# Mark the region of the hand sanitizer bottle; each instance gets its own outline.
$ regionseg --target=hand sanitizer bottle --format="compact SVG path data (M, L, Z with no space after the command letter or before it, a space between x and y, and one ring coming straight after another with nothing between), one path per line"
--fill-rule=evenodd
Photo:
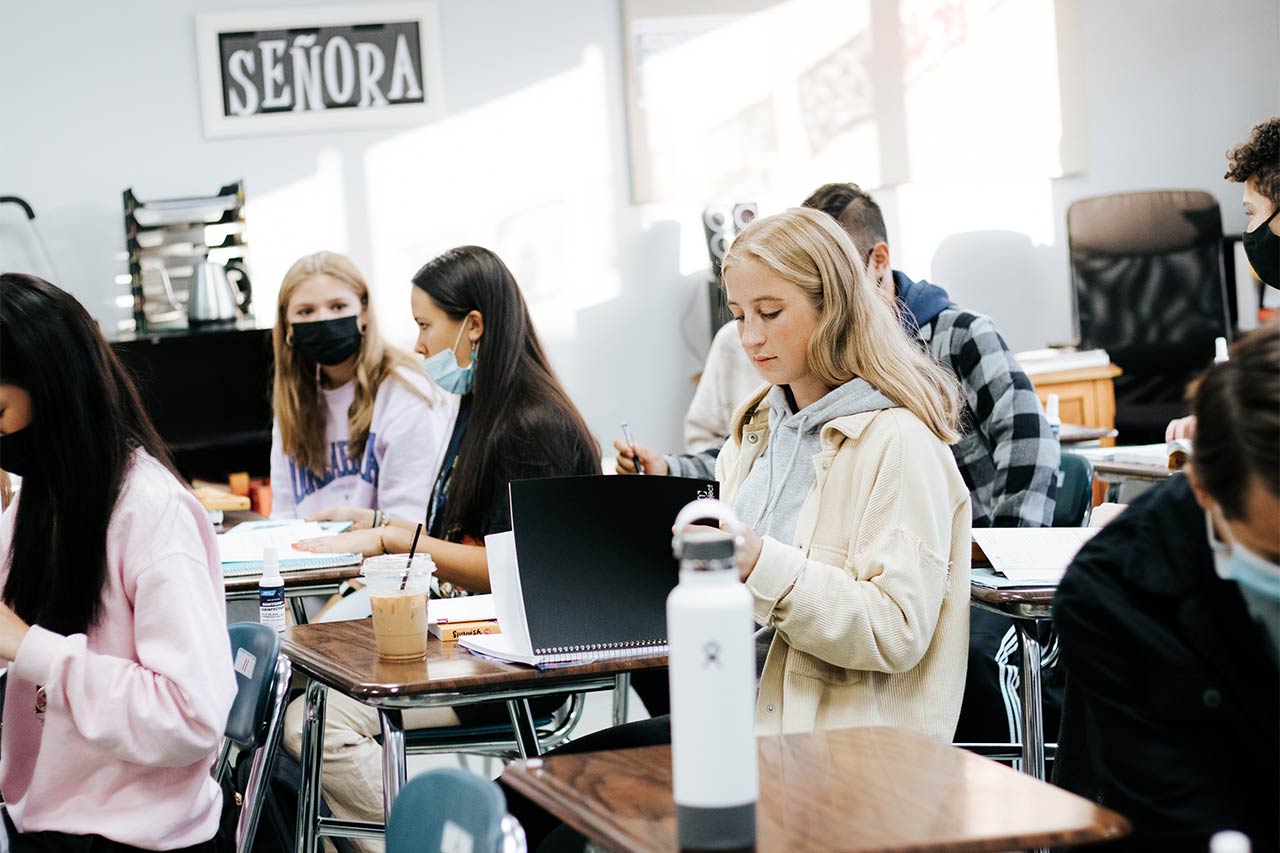
M754 847L756 832L755 808L759 789L754 717L755 693L754 624L751 595L740 580L735 558L737 540L733 534L703 527L685 528L702 519L714 518L738 527L736 516L720 501L700 500L687 505L676 518L673 549L680 562L679 582L667 599L667 628L669 648L673 781L680 849L716 850Z
M259 581L259 608L260 622L279 632L284 631L286 626L284 585L278 562L277 548L268 546L264 550L262 575Z
M1045 407L1045 415L1055 440L1059 440L1060 434L1061 422L1059 414L1059 396L1056 394L1048 394Z

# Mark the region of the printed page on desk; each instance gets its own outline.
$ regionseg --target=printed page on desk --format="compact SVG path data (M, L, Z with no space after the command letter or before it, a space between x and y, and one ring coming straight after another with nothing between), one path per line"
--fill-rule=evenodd
M510 484L513 528L520 586L532 650L540 654L605 651L663 645L666 641L665 602L678 577L678 563L671 553L671 527L679 511L692 500L719 494L715 481L669 477L587 476L518 481Z
M302 539L322 537L342 532L350 527L350 522L322 522L268 521L242 523L229 532L216 536L225 574L260 572L265 547L277 548L281 570L351 565L361 561L360 554L321 554L293 550L291 544Z
M1099 528L979 528L972 531L973 538L995 571L1007 578L1031 585L1057 583L1080 548L1098 532Z

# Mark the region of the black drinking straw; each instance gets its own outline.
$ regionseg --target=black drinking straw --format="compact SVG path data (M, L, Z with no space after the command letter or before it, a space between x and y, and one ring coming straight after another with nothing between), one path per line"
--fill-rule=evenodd
M411 545L411 549L402 578L399 590L403 592L406 588L410 568L422 530L423 525L420 521L417 526Z

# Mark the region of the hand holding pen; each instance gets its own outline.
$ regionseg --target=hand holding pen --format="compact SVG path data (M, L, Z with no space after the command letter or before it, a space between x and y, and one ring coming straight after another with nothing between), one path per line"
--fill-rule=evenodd
M613 442L617 453L615 464L616 473L624 475L639 474L662 476L669 474L669 469L665 459L646 445L636 443L631 434L628 425L623 425L625 439Z

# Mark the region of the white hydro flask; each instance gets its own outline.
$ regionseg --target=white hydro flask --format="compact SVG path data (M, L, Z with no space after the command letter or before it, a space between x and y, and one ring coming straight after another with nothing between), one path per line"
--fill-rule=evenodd
M759 788L754 724L755 686L754 622L751 595L739 578L735 559L736 535L719 530L688 526L706 518L726 522L731 528L741 526L731 510L718 500L698 500L686 506L675 520L673 550L680 563L679 582L666 601L674 796L680 849L721 850L753 847L756 839L756 806Z

